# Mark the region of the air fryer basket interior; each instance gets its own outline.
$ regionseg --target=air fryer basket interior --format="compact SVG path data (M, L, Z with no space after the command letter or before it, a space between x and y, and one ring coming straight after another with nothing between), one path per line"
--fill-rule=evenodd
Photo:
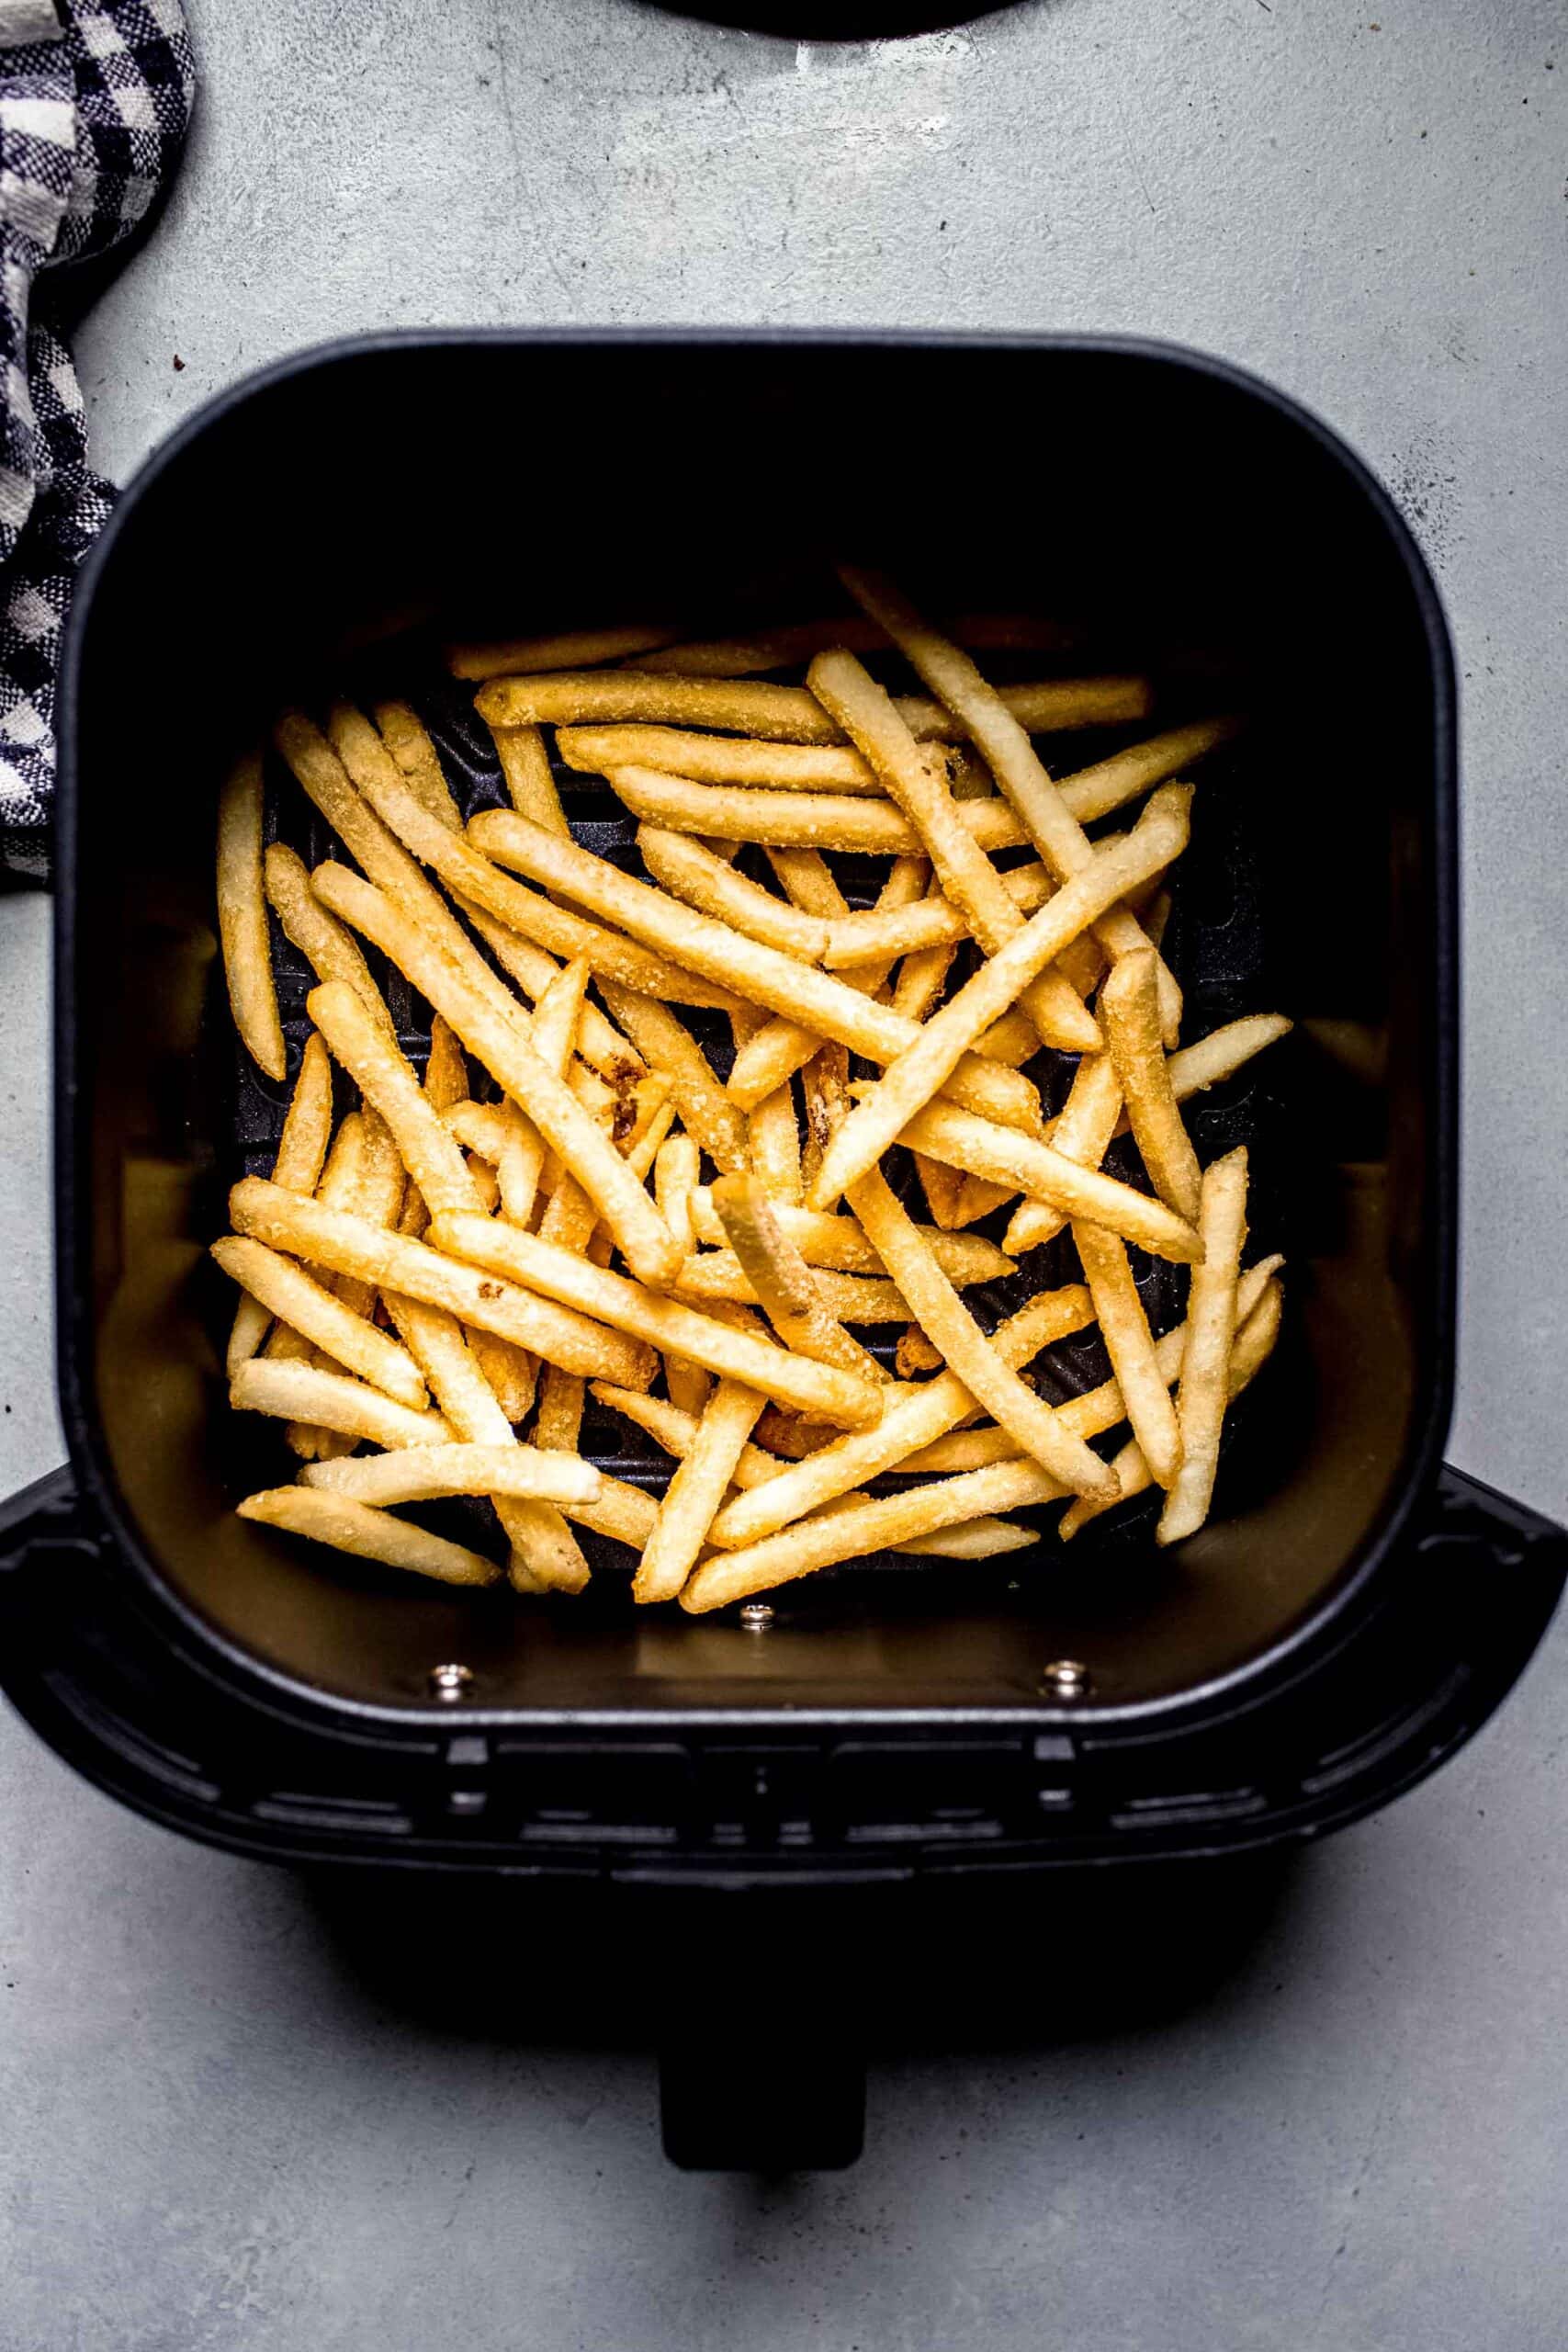
M1252 388L1156 352L1057 346L453 340L359 347L278 374L197 421L133 492L97 565L78 639L62 854L74 943L63 1010L75 1088L61 1247L67 1413L145 1568L226 1643L272 1671L371 1706L421 1704L434 1660L467 1660L488 1704L545 1710L1027 1705L1051 1657L1086 1659L1104 1703L1167 1699L1247 1664L1323 1608L1402 1503L1446 1411L1450 1340L1439 1109L1445 1046L1437 938L1446 706L1442 661L1402 536L1333 447ZM479 1600L331 1564L231 1515L234 1494L265 1460L224 1404L213 1280L203 1256L265 1091L248 1104L225 1042L210 905L214 794L227 760L286 699L318 699L391 632L440 620L520 630L675 613L706 627L810 613L835 550L885 561L938 609L1000 604L1080 625L1098 662L1152 665L1173 711L1245 700L1258 720L1202 795L1170 945L1189 989L1189 1038L1243 1010L1286 1010L1297 1035L1196 1113L1203 1158L1245 1135L1255 1148L1254 1245L1290 1253L1288 1339L1245 1407L1212 1525L1175 1560L1156 1555L1148 1518L985 1567L907 1566L792 1587L764 1640L730 1623L631 1611L617 1577L586 1603Z

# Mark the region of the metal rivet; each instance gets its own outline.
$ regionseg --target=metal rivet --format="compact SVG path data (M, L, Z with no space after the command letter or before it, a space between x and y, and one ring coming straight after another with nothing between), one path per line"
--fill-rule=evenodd
M772 1605L762 1602L750 1602L741 1606L739 1611L739 1622L748 1631L758 1633L768 1630L774 1623L775 1612Z
M1070 1659L1056 1659L1046 1664L1042 1672L1042 1686L1048 1695L1059 1701L1074 1701L1087 1696L1091 1689L1091 1678L1086 1666L1080 1661Z
M428 1687L433 1696L446 1703L456 1703L465 1696L474 1681L472 1670L464 1664L448 1662L436 1665L431 1669L428 1678Z

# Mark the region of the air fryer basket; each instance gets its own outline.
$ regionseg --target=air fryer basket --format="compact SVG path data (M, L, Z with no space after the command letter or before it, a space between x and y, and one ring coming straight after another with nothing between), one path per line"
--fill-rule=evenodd
M275 369L184 427L130 492L83 582L63 699L58 991L60 1351L72 1484L17 1526L9 1552L10 1686L55 1742L150 1810L254 1850L750 1879L1212 1846L1320 1826L1413 1778L1473 1728L1529 1654L1563 1573L1552 1532L1437 1479L1453 1354L1453 683L1431 582L1382 495L1333 438L1260 387L1182 354L1110 343L450 334L353 345ZM239 1164L265 1162L281 1099L234 1062L214 1007L210 876L214 782L279 704L377 676L387 639L436 619L528 629L650 611L714 625L809 610L840 548L871 553L942 603L1032 607L1079 625L1093 660L1150 664L1171 710L1243 699L1259 717L1247 742L1206 776L1170 947L1189 986L1189 1036L1244 1009L1288 1010L1296 1036L1197 1112L1204 1157L1246 1134L1258 1156L1255 1245L1289 1250L1290 1337L1245 1408L1213 1523L1174 1561L1155 1556L1145 1517L987 1567L877 1566L784 1591L772 1631L631 1610L613 1572L585 1603L479 1600L332 1566L230 1510L265 1440L226 1412L205 1250ZM1484 1576L1471 1610L1446 1613L1416 1548L1438 1531L1452 1577ZM483 748L433 669L403 672L452 746ZM592 846L619 852L630 828L590 793L571 808ZM40 1561L94 1558L63 1618ZM1064 1657L1087 1668L1090 1695L1073 1702L1046 1669ZM440 1662L471 1670L456 1707L432 1695ZM606 1428L620 1475L659 1475ZM298 1035L303 976L284 991Z

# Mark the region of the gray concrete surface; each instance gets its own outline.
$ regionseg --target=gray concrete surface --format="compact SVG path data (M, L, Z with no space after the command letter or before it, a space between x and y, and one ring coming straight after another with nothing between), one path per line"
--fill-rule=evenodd
M108 1807L6 1719L0 1725L0 2345L7 2352L275 2352L422 2346L894 2347L1072 2346L1076 2351L1554 2352L1568 2332L1560 2223L1568 2173L1562 1643L1555 1642L1501 1721L1439 1781L1311 1859L1201 1990L1128 2023L1010 2015L984 2045L890 2051L874 2079L871 2153L856 2173L775 2192L670 2174L655 2152L651 2064L635 2051L562 2046L534 2018L467 2034L376 1984L348 1936L292 1882L185 1847ZM1465 677L1466 1184L1463 1334L1453 1459L1551 1511L1568 1512L1562 1400L1568 1360L1562 1144L1568 1104L1561 617L1568 599L1567 27L1547 0L1035 0L964 28L886 47L810 47L712 28L628 0L196 2L205 87L188 168L160 232L86 323L79 346L100 462L122 477L183 412L275 354L350 329L422 321L743 322L1109 327L1175 335L1246 361L1323 410L1383 473L1416 524L1450 603ZM0 1303L0 1487L20 1485L60 1456L50 1385L43 907L0 900L0 1138L7 1216Z

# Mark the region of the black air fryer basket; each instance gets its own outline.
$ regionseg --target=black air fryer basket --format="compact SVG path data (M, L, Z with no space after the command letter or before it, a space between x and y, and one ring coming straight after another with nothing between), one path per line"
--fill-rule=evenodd
M1105 341L447 334L368 340L288 362L212 404L166 443L121 503L78 590L62 701L56 1001L58 1351L70 1465L12 1505L0 1542L0 1678L43 1736L99 1783L165 1824L254 1855L688 1888L820 1890L1218 1852L1311 1836L1381 1804L1442 1761L1487 1718L1540 1639L1565 1573L1559 1531L1442 1465L1454 1346L1456 898L1454 684L1448 635L1431 579L1389 501L1341 443L1265 386L1179 351ZM204 1257L235 1174L267 1163L284 1096L235 1061L214 953L211 872L216 781L281 703L367 680L437 618L527 631L654 612L724 627L809 612L839 549L870 553L939 604L1060 613L1104 665L1148 664L1170 711L1246 699L1255 726L1203 775L1168 945L1188 991L1188 1037L1250 1009L1289 1012L1293 1036L1196 1110L1201 1155L1252 1142L1254 1246L1288 1251L1286 1340L1238 1413L1211 1526L1172 1558L1156 1555L1146 1513L987 1565L881 1562L780 1590L768 1625L632 1611L614 1546L586 1600L522 1603L344 1570L231 1510L264 1455L223 1398L220 1289ZM431 663L425 713L484 798L483 739ZM567 803L590 846L620 854L632 831L605 795ZM623 1477L663 1476L606 1423L584 1432ZM418 1052L421 1010L405 990L393 1007Z

